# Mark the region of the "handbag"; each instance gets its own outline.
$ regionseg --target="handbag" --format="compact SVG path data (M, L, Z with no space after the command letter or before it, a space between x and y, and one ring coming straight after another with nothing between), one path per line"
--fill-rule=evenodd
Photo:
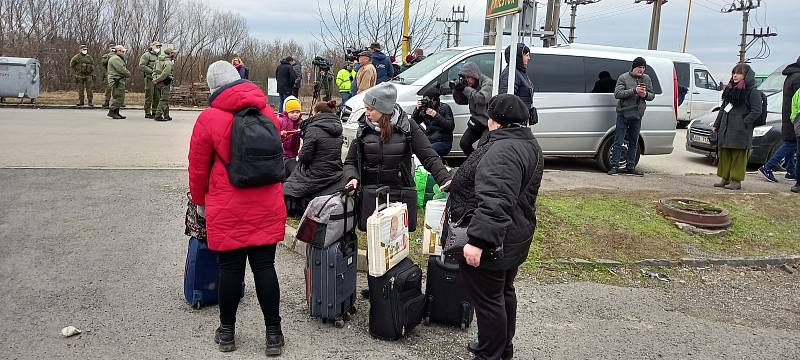
M197 205L191 200L191 194L187 191L187 196L188 200L185 221L185 235L197 238L199 242L207 243L207 238L206 219L198 215L197 210Z
M538 112L536 107L531 107L529 110L529 118L528 125L534 125L538 124Z
M464 248L468 242L468 237L467 232L472 213L471 211L463 216L457 221L452 221L449 209L446 212L447 218L446 225L446 229L442 251L445 256L460 262L466 261L463 254Z

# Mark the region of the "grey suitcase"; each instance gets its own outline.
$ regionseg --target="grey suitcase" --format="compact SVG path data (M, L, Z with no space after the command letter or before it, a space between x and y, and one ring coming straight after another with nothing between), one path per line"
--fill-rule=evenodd
M344 321L348 321L356 311L354 304L356 297L357 245L355 234L351 232L342 239L325 248L308 246L305 274L308 312L311 316L320 318L323 322L332 321L338 329L344 326Z

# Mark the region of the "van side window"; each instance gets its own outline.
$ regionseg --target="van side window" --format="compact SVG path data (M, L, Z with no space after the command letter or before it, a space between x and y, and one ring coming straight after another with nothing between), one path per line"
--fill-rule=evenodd
M674 63L677 75L678 83L679 86L687 88L687 89L691 87L690 68L690 63L685 63L676 62Z
M613 93L616 82L620 75L631 70L631 62L627 61L611 59L584 57L585 71L585 85L587 92L596 93ZM659 80L652 67L648 65L645 72L650 76L653 86L654 93L661 95L662 91ZM608 80L609 75L612 80ZM613 85L610 84L613 80Z
M532 54L528 68L528 74L533 83L535 92L546 92L582 93L586 92L586 87L584 81L584 59L580 57L559 55L541 54Z
M458 73L463 67L465 63L469 62L473 62L477 64L483 74L492 79L493 74L494 62L494 53L483 53L468 57L459 62L447 70L447 81L459 78L458 77Z
M716 82L713 78L708 71L701 69L696 69L694 73L695 81L696 86L700 88L710 89L713 90L717 90L718 86Z

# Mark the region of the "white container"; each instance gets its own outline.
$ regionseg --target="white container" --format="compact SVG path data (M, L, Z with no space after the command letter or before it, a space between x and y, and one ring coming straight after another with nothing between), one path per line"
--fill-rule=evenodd
M442 253L442 248L440 244L440 240L444 221L444 217L447 200L445 199L439 199L437 200L431 200L427 202L425 210L425 218L422 251L423 255L431 255L440 256Z
M408 211L405 203L390 203L386 208L378 211L367 219L368 274L372 276L381 276L409 255Z

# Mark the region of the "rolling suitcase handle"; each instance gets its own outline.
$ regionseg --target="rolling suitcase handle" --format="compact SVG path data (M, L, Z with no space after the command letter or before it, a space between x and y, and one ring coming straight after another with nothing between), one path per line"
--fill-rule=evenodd
M383 187L379 187L376 191L376 205L374 215L378 212L387 208L389 203L389 196L390 188L387 186L381 186ZM379 199L381 198L381 197L382 192L386 194L386 200L385 204L381 207Z
M344 227L345 233L344 237L347 238L348 234L347 233L349 228L348 225L348 203L347 198L349 193L356 189L351 185L347 185L344 189L340 191L341 195L344 199L343 203L344 203L343 211L344 219ZM344 245L346 245L342 250L348 249L354 252L358 251L357 247L358 242L356 237L352 235L351 239L353 240L348 243Z

